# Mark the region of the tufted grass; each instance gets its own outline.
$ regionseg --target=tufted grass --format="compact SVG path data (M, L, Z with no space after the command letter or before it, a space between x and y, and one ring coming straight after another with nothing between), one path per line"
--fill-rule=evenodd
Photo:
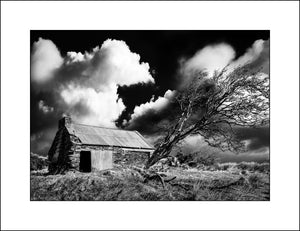
M116 165L114 169L105 171L88 173L70 172L64 175L47 175L46 169L31 172L30 200L41 201L127 201L195 201L193 200L202 201L250 201L254 200L259 201L270 199L269 187L269 175L268 166L259 164L230 164L221 164L213 170L203 170L195 168L184 169L179 167L170 167L163 173L169 176L176 176L176 179L166 184L164 189L159 182L154 180L144 183L141 175L131 167L120 166Z

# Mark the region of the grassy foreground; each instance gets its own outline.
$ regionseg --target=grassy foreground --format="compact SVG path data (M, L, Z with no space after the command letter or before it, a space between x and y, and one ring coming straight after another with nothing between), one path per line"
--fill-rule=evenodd
M85 201L94 200L98 201L107 200L111 201L120 200L134 200L139 201L150 200L202 200L206 201L225 200L270 200L269 169L269 164L247 163L227 163L225 164L218 164L211 168L206 169L192 168L170 167L160 170L169 178L176 176L175 179L165 184L164 188L159 181L154 180L144 183L143 177L132 167L127 167L116 165L114 169L98 172L88 173L70 172L64 175L48 175L45 169L31 172L31 200L46 200L53 201L58 200Z

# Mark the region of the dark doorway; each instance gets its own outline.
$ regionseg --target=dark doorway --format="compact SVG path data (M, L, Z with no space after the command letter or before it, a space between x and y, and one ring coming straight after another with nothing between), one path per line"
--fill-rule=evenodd
M81 151L80 154L80 163L79 170L82 172L91 172L91 152L89 151Z

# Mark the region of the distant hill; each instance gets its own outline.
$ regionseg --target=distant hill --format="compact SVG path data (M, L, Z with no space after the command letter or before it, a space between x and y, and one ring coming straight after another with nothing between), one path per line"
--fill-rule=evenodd
M47 157L41 156L37 154L33 153L30 153L30 169L31 171L44 169L48 167L48 164Z

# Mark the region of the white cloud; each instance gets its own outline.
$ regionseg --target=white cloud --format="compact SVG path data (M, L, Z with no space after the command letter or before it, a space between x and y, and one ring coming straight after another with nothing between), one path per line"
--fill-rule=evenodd
M205 70L211 75L215 70L219 70L223 68L235 58L235 51L230 45L223 43L220 44L214 45L209 45L198 51L192 58L185 60L181 60L181 69L180 71L185 74L187 74L192 71L199 70Z
M250 62L252 62L259 58L264 48L265 44L264 40L260 39L255 41L251 47L247 49L247 51L241 56L238 59L234 60L236 55L234 49L229 45L225 43L214 45L209 45L198 51L194 56L189 59L181 59L181 66L180 71L185 77L185 78L189 79L188 74L196 70L206 70L210 77L215 70L220 70L229 64L227 73L231 72L235 67L242 66Z
M129 122L129 123L133 121L135 119L145 114L150 110L157 112L158 112L164 108L169 104L171 99L174 97L175 93L175 91L167 90L162 98L160 95L157 100L154 101L153 96L150 101L135 107L132 116L131 114L131 119Z
M154 80L149 71L150 67L148 63L140 62L140 55L130 51L129 46L123 41L107 39L102 45L100 49L94 49L93 54L90 54L94 57L90 60L90 64L85 73L90 76L89 82L94 86L97 91L102 90L119 85L121 86L126 85L130 85L138 83L147 83L151 82L154 83Z
M123 41L107 39L99 49L99 47L94 48L92 52L85 52L85 54L73 52L67 52L68 64L77 65L74 63L85 63L84 68L82 71L83 77L79 76L82 82L77 82L75 78L72 85L68 84L67 87L63 87L61 91L61 96L66 105L68 112L73 115L74 120L82 123L114 127L114 120L116 120L125 108L122 99L118 99L117 89L119 85L133 85L131 84L155 82L149 71L150 68L148 63L140 63L140 57L138 54L131 52L127 44Z
M117 86L111 91L101 92L97 92L92 88L83 88L83 87L71 85L61 91L61 96L66 104L66 111L71 114L74 120L83 124L98 125L109 127L115 127L114 120L116 120L125 108L122 99L118 99L117 90Z
M40 100L38 104L39 110L40 110L44 113L46 114L52 112L53 112L54 108L47 105L45 103L43 100Z
M63 58L61 56L59 51L55 45L51 40L47 40L40 38L39 39L39 40L33 44L33 47L31 59L31 76L32 80L36 82L41 83L45 82L53 77L53 71L58 68L60 67L63 62Z
M74 65L84 63L82 74L85 76L79 76L80 82L73 78L73 83L63 87L60 94L66 105L68 112L73 115L74 119L81 123L115 127L114 120L116 120L125 108L122 99L118 99L117 89L119 85L133 85L131 84L154 82L154 80L149 72L150 67L148 63L140 63L140 57L138 54L131 52L127 44L123 41L114 40L108 39L102 44L101 48L97 47L91 52L80 53L72 52L67 53L69 64Z
M208 77L211 77L215 71L219 71L227 66L227 70L224 75L225 77L230 73L236 68L243 65L250 63L252 68L262 68L261 72L269 74L269 41L265 41L261 39L255 41L250 48L247 49L246 52L235 60L236 56L235 50L229 45L225 43L222 43L214 45L209 45L196 52L195 55L188 59L183 58L179 61L180 63L179 74L181 74L181 79L178 88L182 87L189 83L195 71L205 71L208 73Z
M263 50L264 48L264 40L260 39L261 40L256 40L250 48L248 48L246 52L236 60L231 63L228 68L229 70L229 71L239 66L242 66L257 59Z
M80 62L84 61L85 57L81 52L77 52L79 53L75 52L71 51L72 52L67 52L67 64L69 64L73 62Z
M95 53L99 51L99 47L97 46L90 52L85 51L84 54L80 52L71 51L67 52L65 59L66 60L66 64L70 64L78 62L85 62L89 61L94 57Z
M55 85L62 102L59 101L59 110L71 114L75 121L88 124L113 127L115 126L114 122L119 116L125 108L123 101L118 96L117 92L118 86L130 85L140 83L154 83L154 80L150 73L150 68L148 63L140 62L141 58L139 54L133 53L124 41L107 39L100 47L96 47L91 51L79 52L69 51L63 59L59 51L53 42L49 40L40 39L33 44L32 61L32 79L42 88L42 83L52 79L52 84L45 86L52 90ZM53 110L50 107L46 106L44 102L40 102L39 107L45 114ZM60 67L58 72L53 71Z

